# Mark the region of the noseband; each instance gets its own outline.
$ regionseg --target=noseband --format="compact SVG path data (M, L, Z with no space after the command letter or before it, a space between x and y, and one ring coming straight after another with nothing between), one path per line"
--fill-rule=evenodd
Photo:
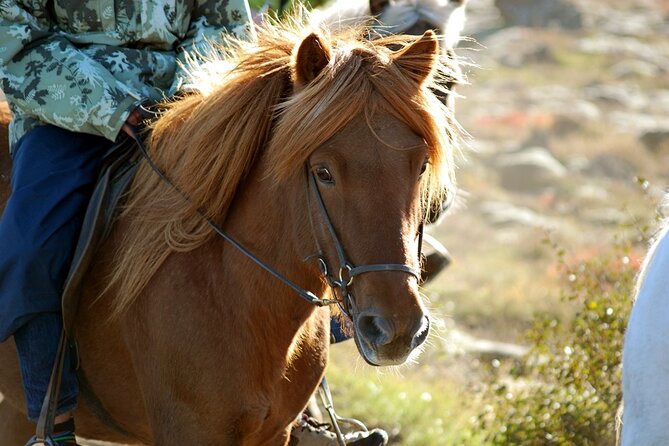
M278 272L255 255L233 238L208 216L204 209L198 208L197 212L217 235L227 241L236 249L263 269L297 293L302 298L316 306L328 306L336 304L347 317L351 318L351 310L355 307L352 295L349 290L356 276L366 273L384 271L401 271L412 275L420 281L421 271L407 265L399 264L375 264L355 266L346 259L343 247L338 238L327 211L313 174L309 170L307 164L307 199L309 203L309 189L313 189L317 199L319 211L335 246L340 266L338 277L331 275L316 236L311 215L310 205L307 209L318 251L317 257L320 270L326 282L333 289L334 299L321 299L310 291L304 289ZM133 138L142 156L160 179L171 187L188 202L192 203L190 197L173 183L151 158L138 133L134 130ZM422 255L423 224L421 222L418 236L419 240L418 247L419 261ZM338 299L336 289L342 297Z
M347 259L343 246L339 239L332 223L313 172L307 164L306 168L307 186L307 208L313 236L318 251L316 255L320 271L336 297L338 290L340 297L336 302L340 309L347 317L351 318L351 313L355 307L353 296L350 290L355 277L362 274L374 272L395 271L404 272L413 276L419 281L421 280L421 271L406 264L385 263L356 266ZM329 234L336 251L339 264L338 276L331 274L317 237L311 212L310 197L310 189L313 189L320 216ZM418 257L421 261L421 256L423 233L423 225L421 222L418 233Z

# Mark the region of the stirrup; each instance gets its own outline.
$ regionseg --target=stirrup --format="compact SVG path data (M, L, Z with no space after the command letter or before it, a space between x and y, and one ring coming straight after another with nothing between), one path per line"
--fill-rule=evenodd
M47 439L38 438L37 436L33 436L26 444L25 446L41 445L44 446L58 446L58 444L49 436L45 438Z
M325 377L323 377L319 387L319 393L324 406L332 422L332 427L337 438L337 440L340 446L346 446L346 441L339 425L341 423L352 425L364 432L368 432L367 427L359 420L351 418L345 418L338 415L335 411L331 393Z

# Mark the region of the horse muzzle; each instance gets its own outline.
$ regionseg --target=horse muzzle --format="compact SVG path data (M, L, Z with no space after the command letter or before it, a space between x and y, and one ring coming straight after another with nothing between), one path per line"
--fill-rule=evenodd
M419 317L408 321L404 319L384 317L373 310L366 310L356 315L354 319L355 341L359 351L367 363L374 366L383 366L400 365L406 362L415 350L424 343L428 336L430 327L430 321L429 316L421 312Z

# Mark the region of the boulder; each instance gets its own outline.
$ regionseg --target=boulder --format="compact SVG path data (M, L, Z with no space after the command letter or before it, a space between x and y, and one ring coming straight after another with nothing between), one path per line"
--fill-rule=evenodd
M498 227L517 226L544 228L553 228L557 227L556 222L528 208L513 205L509 203L499 202L490 202L481 203L481 210L488 220Z
M580 9L570 0L495 0L495 5L498 9L505 23L510 26L537 27L557 26L567 29L581 29L583 26L583 15Z
M581 219L593 224L600 225L620 225L627 221L628 217L626 213L616 208L604 208L600 209L594 208L596 209L587 209L580 215Z
M627 110L615 110L608 113L608 120L612 128L619 132L643 135L649 132L655 132L666 127L667 123L667 119L666 115L653 114Z
M594 83L583 88L583 94L586 99L608 106L615 106L630 110L641 110L648 106L649 100L644 92L637 85L625 85Z
M564 114L565 115L556 116L552 129L552 132L563 137L570 134L577 133L583 131L584 125L584 121L575 116Z
M486 356L490 356L496 358L512 358L517 359L522 357L528 353L529 349L527 346L503 342L496 340L489 340L478 338L463 331L453 328L449 332L443 339L445 349L451 354L473 354Z
M621 180L630 180L635 177L636 170L634 166L628 161L615 155L605 153L597 156L589 163L589 165L585 171L586 174L594 176L600 176L612 179Z
M529 64L553 64L556 60L553 51L548 45L542 44L535 44L501 55L499 60L502 65L513 68L519 68Z
M640 137L640 140L645 147L650 151L656 154L662 152L669 153L669 129L662 129L660 130L654 130L646 132Z
M660 75L662 71L656 64L640 60L628 59L630 60L624 60L618 63L611 68L611 71L617 79L621 79L648 78Z
M644 41L635 37L622 37L604 33L590 37L579 39L576 45L576 50L589 54L603 54L609 56L614 56L622 61L627 60L643 61L653 65L663 72L669 71L669 52L663 46Z
M567 173L567 169L547 149L540 147L531 147L520 151L499 156L496 161L496 166L499 174L501 186L506 189L511 191L529 193L540 193L546 188L555 186Z

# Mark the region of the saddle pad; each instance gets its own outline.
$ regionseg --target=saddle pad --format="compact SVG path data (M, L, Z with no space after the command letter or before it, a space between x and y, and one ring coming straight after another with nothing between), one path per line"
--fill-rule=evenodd
M86 212L80 235L65 285L62 300L62 308L64 328L68 336L72 341L72 330L79 304L82 281L88 271L99 244L109 235L121 201L137 170L141 156L134 142L127 138L115 145L108 151L97 183Z

